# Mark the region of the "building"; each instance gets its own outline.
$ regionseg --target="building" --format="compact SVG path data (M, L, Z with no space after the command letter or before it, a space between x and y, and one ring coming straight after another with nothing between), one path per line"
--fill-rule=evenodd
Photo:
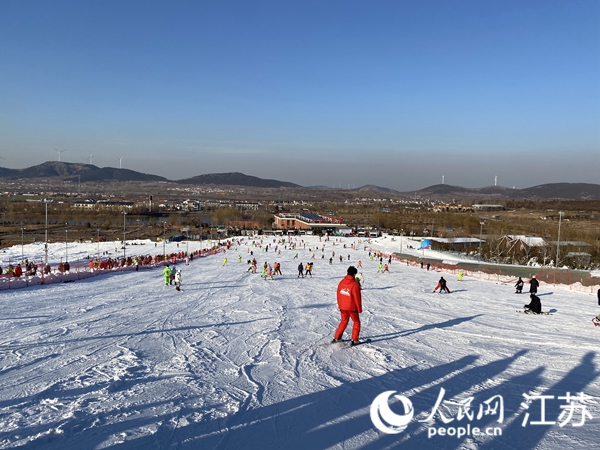
M323 234L350 234L351 230L348 226L344 224L341 218L328 217L312 213L282 213L274 216L274 228L278 230L295 230Z
M505 207L501 205L491 205L481 204L477 204L472 206L472 209L474 213L482 212L503 211L505 211Z

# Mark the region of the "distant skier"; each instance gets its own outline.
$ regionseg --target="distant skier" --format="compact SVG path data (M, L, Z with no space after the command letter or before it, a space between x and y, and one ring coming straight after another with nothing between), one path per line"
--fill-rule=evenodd
M172 275L172 271L169 266L168 264L167 264L163 271L165 285L169 285L170 283L170 276Z
M446 280L442 277L441 277L436 287L433 291L434 292L436 292L438 288L439 290L440 288L440 293L443 291L450 293L450 291L448 287L447 288Z
M515 285L516 291L515 293L521 294L524 284L524 282L521 277L519 277L517 282Z
M310 276L312 279L312 270L313 264L312 262L308 262L305 267L305 276L311 275Z
M542 312L542 308L541 301L539 297L532 293L530 295L530 299L531 299L530 303L524 306L526 314L528 312L539 314Z
M181 283L182 282L181 269L177 269L175 275L175 280L174 278L175 284L175 289L178 291L180 291Z
M297 278L300 277L304 278L304 267L301 261L300 264L298 266L298 274Z
M382 273L390 273L388 264L384 264L383 268Z
M536 294L539 286L539 281L534 277L529 281L530 285L530 293L532 294Z
M364 282L364 278L362 274L363 273L359 273L355 276L355 280L360 284L358 285L362 287L362 283Z
M347 274L340 282L337 289L337 301L341 316L341 321L334 335L333 342L338 342L342 340L342 336L351 318L353 322L352 333L352 340L351 345L356 345L360 343L359 336L361 327L359 315L362 311L362 302L360 285L356 280L357 270L354 266L350 266L347 270Z
M458 281L462 281L464 276L464 272L461 270L460 272L459 270L458 277Z

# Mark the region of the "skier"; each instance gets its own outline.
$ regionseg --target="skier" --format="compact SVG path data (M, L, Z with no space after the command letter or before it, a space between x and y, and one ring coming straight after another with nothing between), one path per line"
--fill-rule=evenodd
M530 292L531 294L535 294L537 293L537 289L539 286L539 282L534 276L530 281Z
M304 268L302 262L300 262L300 264L298 266L298 274L297 278L300 277L304 278Z
M441 277L436 287L433 291L434 292L436 292L438 288L439 290L440 288L440 294L442 291L446 291L448 293L450 293L450 291L447 286L446 284L446 280L442 277Z
M540 314L542 310L542 306L541 303L540 298L533 293L531 293L530 296L531 301L528 305L524 305L525 311L527 313L531 313Z
M461 270L460 272L459 270L458 277L458 281L462 281L464 276L464 272Z
M182 279L181 274L181 269L177 269L176 271L175 278L175 289L178 291L180 291L181 283Z
M273 270L270 264L266 267L265 280L269 277L272 279L270 280L274 280L273 275Z
M362 274L363 273L358 273L355 277L355 279L361 288L362 290L362 283L364 282L364 278Z
M223 260L222 266L226 266L227 264L227 257L224 257Z
M390 273L388 264L384 264L384 266L382 272L383 273L388 272L386 273Z
M362 302L360 285L356 280L357 270L354 266L350 266L347 270L347 274L340 282L337 289L337 300L341 315L341 321L335 333L332 343L341 341L344 332L348 324L350 317L353 321L351 345L355 345L360 344L359 337L361 325L359 315L362 311Z
M524 287L524 282L520 276L516 284L515 283L516 292L514 292L520 294L522 293L523 285Z
M163 271L165 285L169 285L170 283L170 277L172 273L172 271L169 266L168 264L167 264Z
M307 277L309 274L312 279L312 270L313 264L312 262L308 262L305 267L305 274Z

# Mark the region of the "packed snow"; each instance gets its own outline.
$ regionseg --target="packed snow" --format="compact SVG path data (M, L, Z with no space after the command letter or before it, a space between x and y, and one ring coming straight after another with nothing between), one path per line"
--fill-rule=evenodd
M164 285L162 268L116 272L68 283L58 283L0 292L0 449L384 449L396 447L426 449L594 449L600 432L598 328L590 321L599 312L596 296L542 284L539 293L546 316L519 314L530 296L515 294L514 279L491 281L430 270L393 259L389 273L378 273L379 258L369 259L369 252L398 253L400 242L389 237L375 239L294 237L295 249L273 237L232 238L233 245L224 253L176 264L182 271L182 291ZM335 292L349 265L359 264L364 277L361 339L372 341L356 347L330 343L339 321ZM377 428L371 416L373 400L388 391L411 401L414 415L403 430L392 435ZM122 254L119 243L51 244L48 257L55 263L68 254L71 262L101 253ZM2 267L23 257L38 260L43 256L43 244L12 247L0 255ZM162 254L162 244L140 241L126 247L127 254ZM215 242L166 243L167 253L205 248ZM283 275L264 280L260 275L262 263L281 262ZM395 417L408 417L409 407L391 396L389 407ZM313 277L298 278L297 265L313 260ZM446 278L451 294L431 293L442 275ZM381 410L381 421L394 432L393 420ZM258 260L258 273L248 272L247 259ZM350 339L351 322L343 337ZM408 250L418 256L429 251Z

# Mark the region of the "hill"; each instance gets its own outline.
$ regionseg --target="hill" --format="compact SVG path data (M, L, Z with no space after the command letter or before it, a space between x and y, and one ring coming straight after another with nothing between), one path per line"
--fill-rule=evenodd
M254 187L265 188L301 188L302 186L292 183L269 179L263 179L237 172L230 172L228 173L217 173L201 175L190 178L175 181L176 183L183 184L208 185L228 185Z
M596 200L600 199L600 185L583 183L550 183L523 189L512 189L501 186L491 186L479 188L467 188L443 184L438 184L416 191L403 193L403 195L410 196L416 193L419 197L447 201L453 199L489 200L500 199L532 199L549 200L554 199L577 200Z
M522 189L512 189L501 186L490 186L478 188L469 188L444 184L436 184L417 191L403 192L375 185L366 185L353 189L335 189L325 186L304 187L294 183L271 179L265 179L236 172L205 174L179 180L170 180L160 176L138 172L133 170L108 167L101 168L90 164L51 161L23 169L13 169L0 167L0 180L37 179L37 178L87 182L171 182L179 184L224 186L242 186L250 188L280 189L281 188L330 191L334 191L348 195L383 195L391 197L412 197L416 195L421 198L446 201L455 200L481 200L486 201L514 199L565 200L600 200L600 185L587 183L550 183Z
M580 183L551 183L519 190L519 198L559 199L588 200L595 200L600 199L600 185L596 184Z
M90 164L50 161L23 169L16 169L0 168L0 178L5 179L14 180L18 179L55 178L68 181L79 181L84 182L93 181L97 182L108 181L167 181L167 179L156 175L146 174L126 169L120 169L108 167L102 168Z

